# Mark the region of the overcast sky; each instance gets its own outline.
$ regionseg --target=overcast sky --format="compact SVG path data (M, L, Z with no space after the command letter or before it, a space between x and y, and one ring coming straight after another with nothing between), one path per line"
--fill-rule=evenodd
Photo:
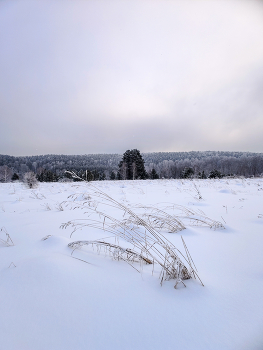
M219 150L263 152L263 2L250 0L188 1L126 0L118 1L82 0L55 0L13 1L1 0L0 5L0 154L18 155L57 154L120 153L128 149L137 148L143 152L166 151Z

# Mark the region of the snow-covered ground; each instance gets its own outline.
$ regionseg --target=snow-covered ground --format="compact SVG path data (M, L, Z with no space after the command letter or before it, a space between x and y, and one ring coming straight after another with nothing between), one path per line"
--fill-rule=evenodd
M79 240L92 240L110 236L105 231L86 226L71 235L73 228L61 229L61 225L69 221L88 222L89 214L79 207L91 199L89 183L41 183L37 189L26 189L22 183L0 184L0 237L0 297L0 349L6 350L99 349L133 349L246 350L263 350L263 179L204 180L104 181L91 184L126 206L130 204L153 205L167 210L173 215L171 204L179 205L223 224L225 228L212 229L206 226L192 226L192 221L181 219L187 229L172 233L163 230L162 234L183 252L182 236L190 252L204 286L196 279L185 280L186 288L181 284L174 290L174 280L165 281L161 287L158 266L144 265L135 262L132 267L124 261L114 260L102 251L98 255L96 250L88 247L73 252L68 243ZM7 239L6 232L11 236L10 247L3 242ZM109 215L115 216L115 208L108 206ZM119 237L118 243L125 247L125 242ZM108 238L115 243L116 238Z

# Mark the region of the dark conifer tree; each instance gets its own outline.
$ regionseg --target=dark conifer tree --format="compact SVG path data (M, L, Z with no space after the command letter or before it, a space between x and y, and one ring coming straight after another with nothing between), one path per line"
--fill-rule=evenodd
M99 180L100 175L97 169L96 168L93 172L93 179L96 180L94 181Z
M101 174L100 172L99 179L101 181L102 181L106 180L106 176L104 172L102 172Z
M208 179L209 178L221 178L225 175L221 174L221 172L215 169L213 170L209 173Z
M185 167L183 171L181 177L185 179L192 178L194 174L194 169L190 167Z
M17 173L14 173L11 179L13 181L19 180L19 177Z
M116 178L116 176L113 170L110 175L110 180L115 180Z
M119 171L118 173L121 179L126 179L130 180L135 179L147 179L148 175L145 169L144 162L139 150L135 149L131 150L127 150L123 155L123 157L119 165Z
M85 173L85 180L89 182L93 180L94 178L94 177L91 171L90 170L86 170Z
M198 173L198 178L201 179L206 179L207 177L204 172L204 169L201 174L201 172Z
M40 182L57 182L58 180L58 176L54 173L48 170L44 169L38 176L37 174L37 180Z
M149 179L159 179L159 176L154 168L150 171L149 177L151 178Z

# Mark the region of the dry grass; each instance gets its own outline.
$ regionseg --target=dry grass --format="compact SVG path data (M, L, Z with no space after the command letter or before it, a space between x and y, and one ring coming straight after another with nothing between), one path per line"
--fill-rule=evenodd
M136 262L149 264L153 264L153 261L146 257L129 248L124 248L118 245L110 243L103 241L76 241L71 243L67 245L74 250L72 251L71 255L72 255L76 249L80 249L84 246L91 246L94 250L94 246L95 246L98 254L102 253L106 256L107 255L111 257L115 260L122 260L126 262L134 268L139 272L132 264L132 263Z
M0 238L0 243L4 245L5 246L9 247L10 246L14 246L14 244L12 240L5 227L2 227L0 230L1 234L2 233L2 231L5 236L5 238L4 239Z
M160 273L161 284L166 280L175 279L175 289L180 282L185 286L183 281L190 278L198 279L203 284L197 273L196 269L191 258L184 241L183 242L186 254L184 256L160 231L160 229L167 229L171 232L177 232L185 228L181 221L177 218L165 212L164 210L153 207L136 206L131 208L117 201L99 189L91 183L87 183L88 193L77 194L69 196L71 209L80 208L88 215L87 219L69 221L61 225L62 228L73 227L73 231L70 236L77 230L87 227L95 228L112 234L123 239L132 246L133 257L143 257L148 260L161 266L161 275ZM121 219L118 219L107 214L107 206L117 209L115 211ZM72 247L80 248L83 245L95 244L87 241L72 242ZM125 248L115 245L114 249L117 249L118 254L125 255L129 248ZM110 243L99 241L95 245L100 245L110 247ZM141 214L136 212L137 209L145 211ZM201 218L191 218L203 222ZM71 173L72 176L78 178L77 174ZM130 259L124 258L130 263ZM212 222L207 225L212 225Z
M31 195L30 198L42 200L46 198L43 194L39 193L34 192L36 191L31 191Z

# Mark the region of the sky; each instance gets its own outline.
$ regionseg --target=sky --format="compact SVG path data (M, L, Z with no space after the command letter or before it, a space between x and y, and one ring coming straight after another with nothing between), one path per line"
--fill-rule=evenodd
M262 152L263 118L263 1L246 0L171 0L118 0L105 1L99 0L36 0L32 1L0 0L0 154L14 155L120 153L137 147L141 152L182 151L241 151Z

